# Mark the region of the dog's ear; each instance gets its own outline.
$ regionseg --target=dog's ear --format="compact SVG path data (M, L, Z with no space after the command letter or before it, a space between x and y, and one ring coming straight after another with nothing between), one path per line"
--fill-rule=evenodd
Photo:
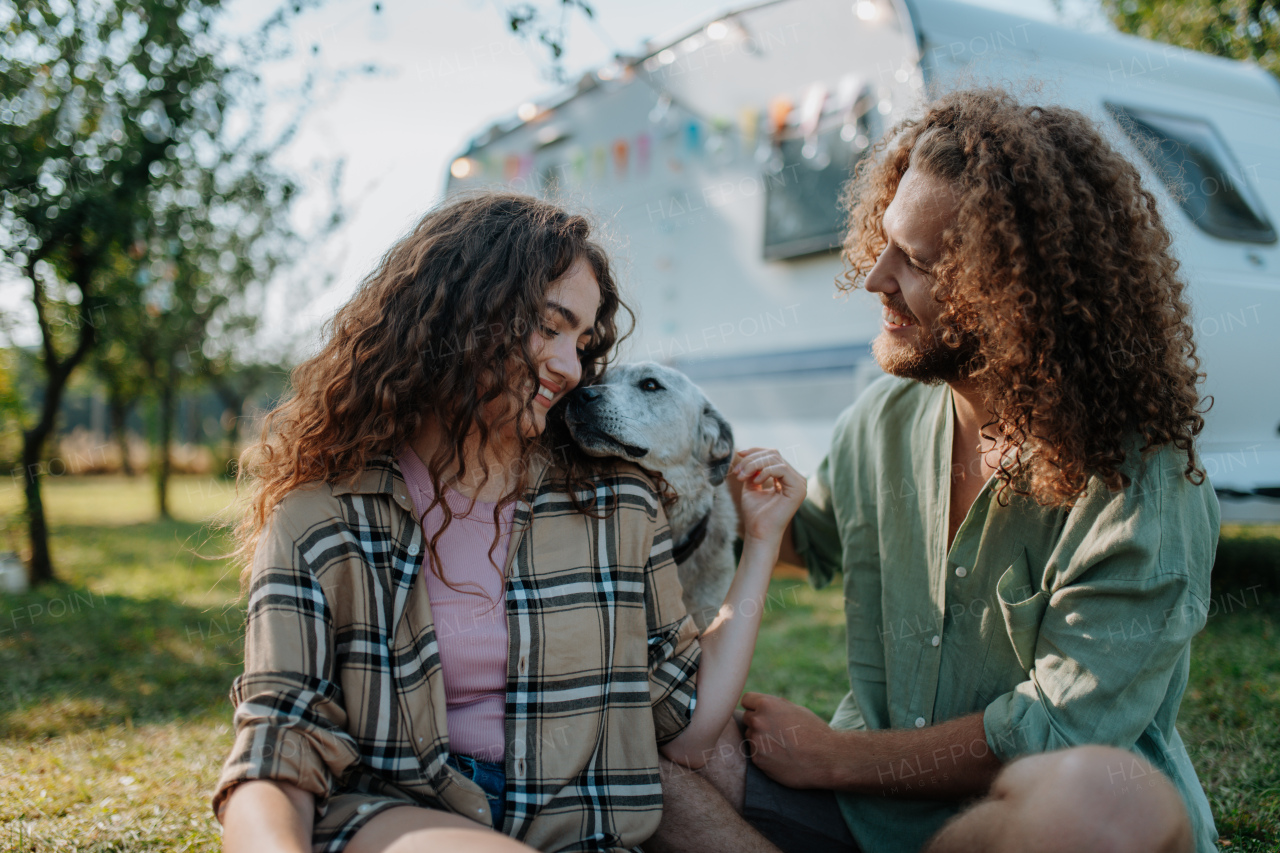
M699 444L701 452L700 457L708 467L709 479L713 486L719 486L726 478L731 462L733 446L733 433L730 425L710 402L704 404L700 425Z

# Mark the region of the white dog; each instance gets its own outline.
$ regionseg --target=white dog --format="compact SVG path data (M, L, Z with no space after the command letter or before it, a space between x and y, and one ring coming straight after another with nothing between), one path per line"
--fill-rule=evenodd
M686 608L701 629L714 619L724 601L735 569L733 542L739 521L725 479L731 463L734 436L728 423L693 382L680 372L653 362L621 365L608 371L600 383L573 391L566 406L565 421L574 440L590 455L622 458L662 475L678 498L668 511L674 550Z

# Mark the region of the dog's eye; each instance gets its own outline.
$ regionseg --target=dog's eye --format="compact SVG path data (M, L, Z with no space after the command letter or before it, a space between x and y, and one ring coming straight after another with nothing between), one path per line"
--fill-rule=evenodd
M663 386L655 379L651 378L645 378L639 384L640 389L647 392L653 392L663 390Z

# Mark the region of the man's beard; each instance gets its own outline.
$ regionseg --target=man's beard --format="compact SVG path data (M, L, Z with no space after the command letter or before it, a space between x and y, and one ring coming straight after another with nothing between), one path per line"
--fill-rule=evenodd
M937 336L932 328L926 328L914 317L918 333L918 343L894 342L888 332L883 332L873 341L872 352L881 369L892 375L932 385L962 381L971 375L979 349L977 340L968 335L963 336L959 347L946 346Z

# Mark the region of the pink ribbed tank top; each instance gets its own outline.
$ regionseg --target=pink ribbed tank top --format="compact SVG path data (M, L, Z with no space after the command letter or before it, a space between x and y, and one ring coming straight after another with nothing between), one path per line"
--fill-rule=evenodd
M449 490L445 496L454 516L437 545L443 573L460 592L440 581L424 558L423 567L441 659L447 709L446 722L451 752L499 763L503 761L508 637L504 598L504 581L499 569L505 565L511 535L514 503L501 512L500 540L489 557L494 537L493 504L477 501L467 514L470 499ZM399 452L399 464L416 511L422 514L434 499L435 489L426 466L407 444ZM428 540L438 531L443 521L443 508L437 507L423 518L424 533Z

